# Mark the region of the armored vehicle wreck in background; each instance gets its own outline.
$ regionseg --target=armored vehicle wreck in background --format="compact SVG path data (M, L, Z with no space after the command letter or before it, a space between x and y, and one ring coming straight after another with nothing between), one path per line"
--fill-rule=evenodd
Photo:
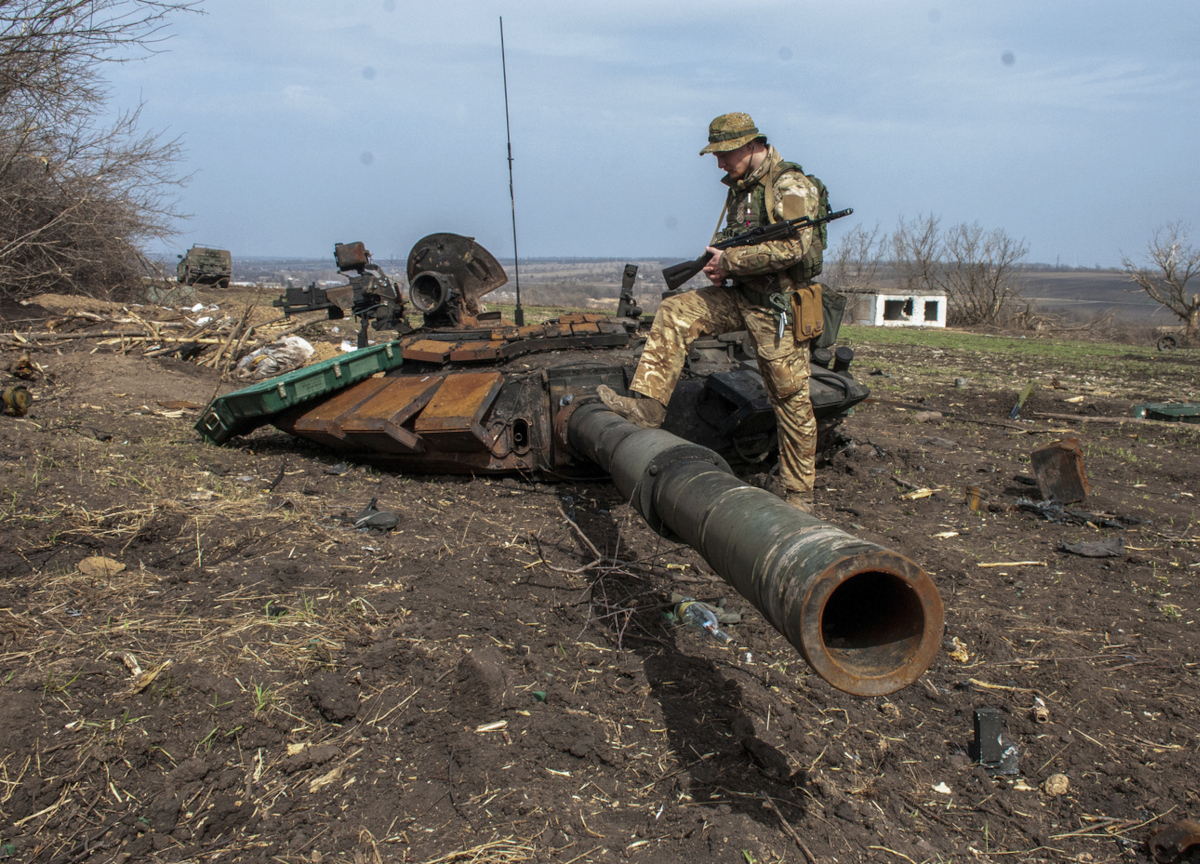
M180 257L177 267L177 282L188 285L212 285L219 288L229 288L232 272L231 251L195 245Z

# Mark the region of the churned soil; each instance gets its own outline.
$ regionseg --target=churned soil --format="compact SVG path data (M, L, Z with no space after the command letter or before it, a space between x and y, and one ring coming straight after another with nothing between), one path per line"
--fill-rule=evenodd
M956 413L930 416L881 402L860 406L843 427L855 444L820 468L817 516L914 559L931 574L947 607L943 651L919 682L887 697L859 699L833 689L692 551L655 536L610 485L517 479L401 476L354 464L268 428L220 448L202 444L191 426L222 384L213 371L179 361L121 356L86 341L30 350L31 415L0 418L0 859L13 861L544 862L758 862L1148 861L1147 836L1179 819L1200 817L1200 553L1196 528L1200 435L1178 425L1103 422L1197 380L1193 352L1180 352L1165 365L1131 354L1125 373L1106 380L1080 361L1045 378L1018 421L1007 420L1020 386L995 376L999 355L857 344L860 376L891 385L890 398ZM1092 490L1081 522L1061 525L1017 505L1040 496L1027 482L1030 450L1064 436L1080 437ZM977 708L997 708L1018 772L993 778L969 756ZM671 621L672 592L742 611L729 645ZM371 502L399 519L388 532L357 531L353 518ZM1114 557L1088 558L1063 551L1062 544L1117 539L1124 542ZM979 510L965 506L965 486L978 486ZM14 364L22 350L0 351L0 369ZM1034 415L1076 414L1083 422Z

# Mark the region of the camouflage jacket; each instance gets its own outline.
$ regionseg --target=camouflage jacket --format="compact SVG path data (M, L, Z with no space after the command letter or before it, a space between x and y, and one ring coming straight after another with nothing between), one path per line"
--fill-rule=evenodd
M722 180L730 187L727 199L727 223L714 239L720 240L735 236L763 224L806 216L817 218L819 194L816 186L799 170L780 169L783 159L774 147L768 147L767 157L760 166L746 177L736 181ZM734 283L762 293L772 293L789 287L796 281L786 273L803 258L812 243L813 228L802 230L793 238L730 249L723 253L722 262ZM773 201L773 215L768 216L767 192L764 181L773 175L774 181L770 190Z

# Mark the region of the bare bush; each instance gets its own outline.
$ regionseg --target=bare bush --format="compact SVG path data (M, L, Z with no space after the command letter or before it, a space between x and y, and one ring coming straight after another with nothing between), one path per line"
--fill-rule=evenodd
M883 254L887 243L886 235L881 236L878 223L869 230L860 223L847 232L830 254L825 255L823 279L832 289L844 293L858 293L871 291L876 288L882 265Z
M0 296L12 299L48 291L122 297L136 292L148 265L140 249L147 239L168 236L175 214L169 191L179 182L173 172L179 151L176 143L138 132L139 111L133 110L105 123L107 91L100 71L105 63L120 62L151 49L165 36L165 18L172 12L194 9L194 3L150 0L0 0Z
M927 216L918 215L911 223L901 215L897 229L891 238L894 265L900 288L906 292L939 291L940 287L937 277L937 270L941 254L940 219L931 213Z
M987 232L978 223L954 225L942 231L939 217L929 214L909 221L902 217L891 241L896 276L903 291L915 293L925 292L946 293L950 323L962 325L1008 325L1020 312L1019 305L1022 301L1017 267L1027 252L1027 247L1000 228Z
M948 297L949 320L957 325L1004 324L1021 301L1017 265L1027 253L1027 247L1000 228L987 232L977 223L955 225L947 231L943 241L943 262L938 271L940 282Z
M1181 320L1189 337L1196 337L1200 328L1200 295L1195 292L1188 295L1188 283L1200 273L1200 248L1191 245L1188 241L1189 232L1182 222L1176 221L1156 229L1146 248L1145 257L1150 266L1141 266L1122 253L1122 265L1137 287Z

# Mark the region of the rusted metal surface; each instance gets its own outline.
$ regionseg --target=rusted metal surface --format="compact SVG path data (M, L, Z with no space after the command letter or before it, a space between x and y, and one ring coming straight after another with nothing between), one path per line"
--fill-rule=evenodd
M1082 449L1077 438L1065 438L1038 448L1031 452L1031 460L1043 498L1049 501L1065 504L1084 500L1091 490L1084 470Z
M360 406L389 384L389 378L371 378L337 393L329 399L314 405L304 405L293 411L291 416L275 423L281 429L285 423L290 425L289 432L327 446L340 447L344 436L336 424L338 418Z
M450 352L450 362L467 362L491 360L498 360L501 356L501 350L504 346L505 342L498 340L494 341L474 341L462 343Z
M364 403L336 419L336 430L344 440L349 440L355 449L369 449L384 452L423 452L424 446L418 435L406 425L427 405L442 383L442 378L430 376L401 376L385 380L389 383Z
M401 352L404 360L416 362L443 363L447 360L454 344L425 338L411 339L401 342Z
M415 422L415 432L440 450L455 451L489 450L492 442L482 424L485 414L503 385L503 375L498 371L459 374L447 377Z
M611 473L614 484L656 531L682 540L698 551L720 576L743 595L795 647L814 670L831 685L860 697L887 694L914 682L928 668L938 651L944 623L943 605L934 583L918 565L900 554L852 536L794 508L765 490L754 488L735 477L716 453L659 429L643 430L594 403L577 407L565 424L569 447Z
M508 281L504 270L492 255L472 238L448 233L431 234L418 241L411 250L407 263L410 302L424 315L426 326L473 326L480 318L482 310L480 303L482 297Z
M1200 845L1200 823L1189 820L1182 820L1150 836L1147 842L1150 852L1158 864L1172 864L1182 859L1191 850L1194 855Z

